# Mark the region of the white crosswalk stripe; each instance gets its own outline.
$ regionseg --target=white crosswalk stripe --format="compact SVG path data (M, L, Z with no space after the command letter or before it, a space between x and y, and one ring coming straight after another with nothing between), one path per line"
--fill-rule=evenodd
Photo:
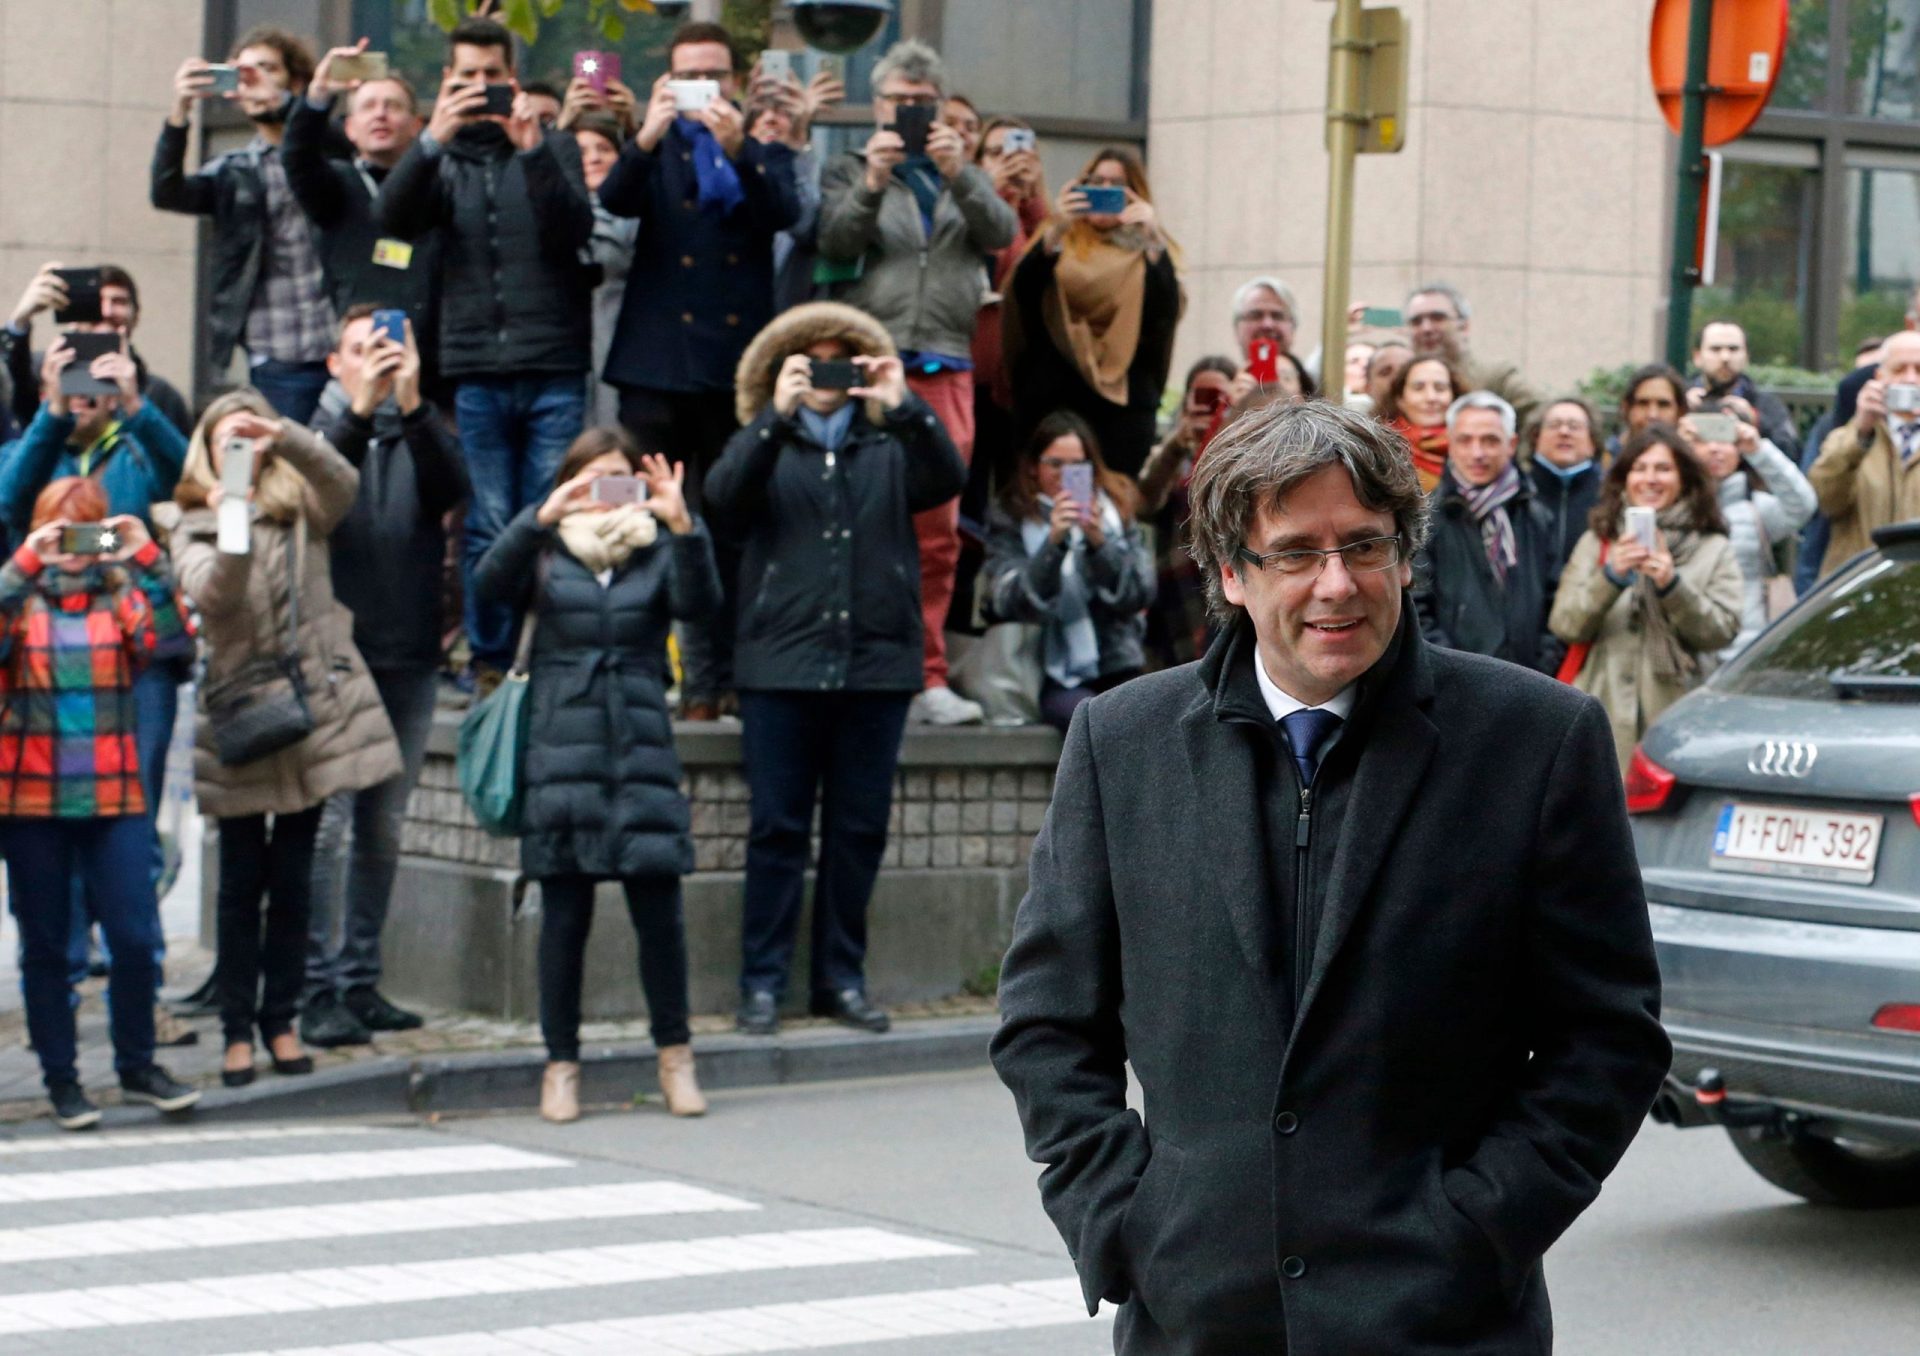
M657 1315L488 1332L469 1332L430 1338L255 1351L243 1356L493 1356L546 1356L567 1351L672 1353L679 1352L774 1353L929 1336L950 1336L1093 1323L1086 1312L1077 1283L1071 1279L860 1296L842 1299Z
M757 1210L755 1204L677 1182L641 1182L624 1184L378 1200L329 1205L283 1207L95 1221L31 1228L0 1229L0 1265L63 1258L120 1255L330 1238L363 1237L533 1223Z
M193 1160L101 1169L0 1174L0 1202L43 1202L141 1194L158 1194L459 1173L516 1171L569 1166L568 1160L490 1144L445 1147Z
M926 1356L1021 1350L1055 1356L1104 1349L1104 1319L1088 1320L1077 1281L1019 1251L903 1230L799 1200L758 1200L591 1157L583 1161L453 1133L404 1128L306 1125L16 1139L0 1143L0 1354L22 1347L51 1356L211 1356L245 1350L252 1356L524 1356L595 1352L624 1356L792 1352L893 1342ZM68 1157L67 1145L128 1152L125 1159Z

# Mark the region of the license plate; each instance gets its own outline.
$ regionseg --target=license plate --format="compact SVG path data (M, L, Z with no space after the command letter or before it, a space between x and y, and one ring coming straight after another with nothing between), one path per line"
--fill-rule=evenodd
M1714 834L1710 867L1721 870L1869 884L1874 880L1884 820L1882 816L1730 802L1723 807Z

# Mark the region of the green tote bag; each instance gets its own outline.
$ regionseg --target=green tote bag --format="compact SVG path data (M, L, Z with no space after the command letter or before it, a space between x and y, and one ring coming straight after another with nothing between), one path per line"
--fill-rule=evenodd
M520 834L525 787L524 767L528 737L530 656L536 625L536 611L544 587L538 587L523 623L513 667L493 693L473 707L463 719L457 740L457 771L462 796L478 824L491 835L509 837ZM544 586L548 564L543 556L538 573L538 585Z

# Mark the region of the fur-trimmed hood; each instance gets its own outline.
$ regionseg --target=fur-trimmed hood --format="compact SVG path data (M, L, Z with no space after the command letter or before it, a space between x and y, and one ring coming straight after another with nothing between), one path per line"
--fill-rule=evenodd
M752 341L739 360L735 378L737 418L743 427L754 422L771 402L778 374L787 357L826 339L845 341L856 356L897 356L896 346L883 326L864 311L838 302L812 302L793 307L775 318ZM878 425L885 415L876 400L867 401L868 417Z

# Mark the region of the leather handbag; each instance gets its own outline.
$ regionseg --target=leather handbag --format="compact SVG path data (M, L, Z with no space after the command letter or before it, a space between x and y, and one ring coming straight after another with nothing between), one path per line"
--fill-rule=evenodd
M303 741L315 728L299 654L299 599L304 566L305 522L303 517L295 525L288 595L286 649L278 656L252 661L208 689L205 700L217 757L224 766L243 766L263 759Z
M1589 640L1570 644L1555 675L1557 681L1571 685L1576 681L1593 647ZM1604 567L1607 559L1609 542L1601 541L1598 560L1599 566Z
M491 835L509 837L520 834L525 794L524 766L528 739L530 658L537 624L537 612L549 570L548 558L543 554L537 569L535 593L522 623L513 666L494 692L477 704L463 718L457 740L456 766L461 795L480 827Z

